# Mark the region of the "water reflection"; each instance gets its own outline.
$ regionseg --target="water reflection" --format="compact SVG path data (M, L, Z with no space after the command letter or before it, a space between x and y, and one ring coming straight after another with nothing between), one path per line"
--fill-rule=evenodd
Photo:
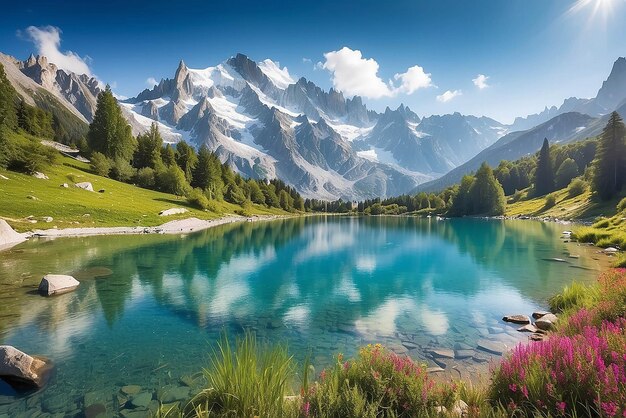
M0 255L0 343L14 344L24 350L53 357L64 369L47 390L61 392L70 384L76 388L66 396L79 396L87 380L96 387L112 387L138 377L143 385L156 385L197 369L209 342L214 341L223 328L235 335L248 327L270 341L287 341L298 357L312 349L314 361L330 360L330 354L340 350L349 355L361 344L378 341L392 346L395 351L429 361L427 354L432 347L452 348L460 342L472 348L479 338L490 338L511 345L524 338L498 320L504 314L522 312L541 306L544 299L572 279L592 280L596 272L571 269L570 264L597 269L602 264L585 253L568 263L553 263L543 260L583 249L559 240L560 226L532 222L468 220L437 221L395 217L327 217L228 225L185 236L90 237L26 243ZM81 276L81 287L75 292L50 299L32 294L41 275L50 272Z

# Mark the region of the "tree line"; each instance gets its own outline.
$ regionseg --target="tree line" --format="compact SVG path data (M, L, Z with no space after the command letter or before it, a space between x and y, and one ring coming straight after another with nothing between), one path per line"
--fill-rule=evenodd
M212 208L212 201L226 201L247 208L252 204L278 208L288 211L305 211L304 199L294 188L277 179L268 180L246 179L236 172L227 164L220 161L219 157L204 144L197 150L183 140L173 145L164 143L156 123L147 132L134 137L109 86L99 96L93 121L89 127L85 152L89 155L92 169L96 174L135 184L141 187L187 197L190 203L202 209Z

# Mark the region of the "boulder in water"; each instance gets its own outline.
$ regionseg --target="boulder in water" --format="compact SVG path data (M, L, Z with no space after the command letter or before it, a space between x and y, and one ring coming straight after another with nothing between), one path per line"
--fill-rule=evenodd
M40 293L45 296L57 295L69 292L74 290L78 287L80 283L73 276L64 275L48 274L42 278L38 289Z
M45 380L47 373L50 369L50 365L40 358L33 357L9 345L2 345L0 348L0 377L16 389L27 389L40 388L45 384Z
M524 324L528 324L531 322L529 317L525 315L510 315L503 317L503 321L522 325Z

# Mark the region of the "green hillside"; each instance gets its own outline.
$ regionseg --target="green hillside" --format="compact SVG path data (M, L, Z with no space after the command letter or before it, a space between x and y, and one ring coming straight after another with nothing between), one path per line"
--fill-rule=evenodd
M134 186L90 173L88 165L67 157L61 157L57 164L52 165L43 172L49 179L39 179L31 175L0 169L0 174L8 179L0 178L0 217L6 219L17 231L25 231L33 229L104 226L155 226L171 220L192 217L203 219L212 219L228 214L235 214L242 207L223 201L215 201L214 211L203 211L191 207L184 198ZM289 213L282 210L253 204L248 213L263 215ZM175 207L184 207L188 209L188 213L164 217L157 215L160 211ZM91 182L95 191L91 192L75 187L74 183ZM43 217L53 217L53 222L45 223ZM38 223L32 223L28 216L32 216ZM61 187L65 182L69 188Z

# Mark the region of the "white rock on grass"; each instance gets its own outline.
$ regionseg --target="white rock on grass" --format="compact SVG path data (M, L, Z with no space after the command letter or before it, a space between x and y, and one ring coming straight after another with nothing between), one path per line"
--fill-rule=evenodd
M170 209L164 210L160 212L159 213L160 216L168 216L172 215L185 213L189 211L185 208L172 208Z
M87 182L79 182L81 183L76 183L75 186L82 189L92 192L94 191L92 184L93 183Z
M6 381L13 386L22 387L41 387L44 383L45 373L49 368L45 361L31 356L19 350L12 346L6 345L0 346L0 376Z
M78 287L80 283L74 277L66 275L62 275L48 274L42 278L38 289L41 294L45 296L58 295L69 292L74 290Z
M34 174L33 172L33 177L40 179L44 179L48 180L49 179L48 176L43 173L39 172L35 172Z

